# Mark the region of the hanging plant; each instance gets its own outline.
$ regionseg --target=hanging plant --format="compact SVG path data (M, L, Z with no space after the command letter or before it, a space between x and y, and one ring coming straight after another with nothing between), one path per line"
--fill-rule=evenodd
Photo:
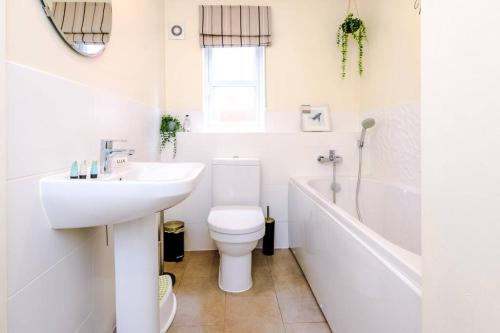
M160 146L162 151L165 150L168 143L173 143L173 158L175 159L177 151L177 138L176 133L183 130L181 123L176 117L169 115L163 115L161 120L160 133L160 141L161 139Z
M346 78L346 70L348 47L348 41L349 35L352 35L355 41L357 42L359 51L358 66L358 71L361 76L364 70L363 65L364 47L364 43L367 39L366 28L363 21L357 17L354 16L353 13L348 13L343 23L339 27L337 34L337 46L341 48L342 60L342 78Z

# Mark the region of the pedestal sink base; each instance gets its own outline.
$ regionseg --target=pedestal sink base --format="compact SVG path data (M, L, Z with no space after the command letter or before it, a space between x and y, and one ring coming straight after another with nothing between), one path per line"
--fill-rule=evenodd
M110 174L100 174L97 179L70 179L69 170L40 179L40 194L45 213L53 229L87 228L97 226L114 225L115 247L116 315L117 333L157 333L169 325L175 312L175 297L172 292L166 303L159 302L158 293L158 218L156 212L175 206L190 195L195 188L204 169L204 165L199 163L167 163L133 162Z
M129 222L115 225L114 229L115 251L116 310L117 333L160 333L160 322L158 297L159 293L158 276L158 213L150 216Z

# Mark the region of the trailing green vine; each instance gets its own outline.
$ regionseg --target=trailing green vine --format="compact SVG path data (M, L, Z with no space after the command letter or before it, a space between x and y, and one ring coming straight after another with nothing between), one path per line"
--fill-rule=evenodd
M364 43L367 39L366 28L363 21L356 17L354 17L353 13L348 13L348 14L342 24L339 26L337 34L337 46L341 49L342 59L342 78L346 78L346 71L348 48L348 41L349 35L352 35L355 41L357 42L359 51L358 65L358 69L359 75L362 75L364 70L363 64L364 48Z
M173 158L175 159L177 151L177 138L176 133L183 130L182 124L177 117L169 115L163 115L161 119L160 132L160 147L162 151L165 149L168 143L173 143Z

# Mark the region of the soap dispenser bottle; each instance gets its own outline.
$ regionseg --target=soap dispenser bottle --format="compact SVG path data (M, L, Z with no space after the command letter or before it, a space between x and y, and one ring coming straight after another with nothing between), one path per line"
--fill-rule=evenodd
M70 174L70 179L78 179L79 177L78 169L78 165L77 161L74 161L72 164Z
M191 132L191 120L189 116L190 115L185 115L185 117L183 123L183 128L185 132Z
M91 165L90 177L91 179L95 179L98 178L98 171L97 162L98 161L94 160Z

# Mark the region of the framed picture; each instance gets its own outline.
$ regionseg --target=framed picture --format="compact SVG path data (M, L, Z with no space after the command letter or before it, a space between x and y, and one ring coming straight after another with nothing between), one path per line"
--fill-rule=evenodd
M307 105L301 105L301 117L302 131L307 132L322 132L331 131L330 113L328 105L315 106Z

